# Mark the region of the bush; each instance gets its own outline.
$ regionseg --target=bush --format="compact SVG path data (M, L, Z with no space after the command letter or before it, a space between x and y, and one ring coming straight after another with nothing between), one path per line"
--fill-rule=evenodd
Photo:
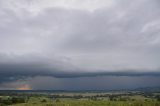
M54 101L59 102L60 102L60 99L57 99Z
M45 99L44 99L40 102L44 102L43 103L48 101Z
M160 95L159 95L157 96L156 97L157 101L160 101Z
M25 103L26 101L27 100L23 97L14 97L10 100L12 100L12 103Z
M3 104L7 105L11 105L12 103L13 102L9 99L5 99L7 100L3 100L2 103Z

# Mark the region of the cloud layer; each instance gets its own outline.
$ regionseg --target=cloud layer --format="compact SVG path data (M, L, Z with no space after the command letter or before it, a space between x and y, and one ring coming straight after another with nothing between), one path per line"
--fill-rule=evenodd
M95 76L108 75L132 76L139 75L159 75L160 71L160 61L159 57L160 51L160 2L157 0L136 0L132 1L124 0L80 0L47 0L43 1L39 0L1 0L0 3L0 66L0 76L1 80L0 83L13 80L24 79L28 77L37 76L69 77Z

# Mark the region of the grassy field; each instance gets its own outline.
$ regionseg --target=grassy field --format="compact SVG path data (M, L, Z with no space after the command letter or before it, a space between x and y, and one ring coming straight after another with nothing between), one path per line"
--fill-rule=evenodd
M30 99L27 103L23 103L12 105L10 106L160 106L160 102L152 100L148 101L139 100L131 101L118 101L102 100L96 100L80 99L59 99L53 100L46 98L30 98Z
M58 93L54 92L37 92L4 92L0 93L0 106L160 106L160 96L159 92L148 93L142 92L114 92L94 93L82 92L77 93L73 92L66 93L62 92Z

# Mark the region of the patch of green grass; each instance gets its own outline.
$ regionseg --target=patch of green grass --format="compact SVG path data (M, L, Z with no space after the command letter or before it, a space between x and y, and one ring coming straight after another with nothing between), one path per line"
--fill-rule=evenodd
M134 101L115 101L103 100L99 100L95 101L86 99L57 99L53 100L48 98L42 97L34 98L36 97L31 97L29 101L26 103L11 105L14 106L160 106L160 102L156 101L136 101L138 100ZM46 100L46 102L42 102L42 100Z

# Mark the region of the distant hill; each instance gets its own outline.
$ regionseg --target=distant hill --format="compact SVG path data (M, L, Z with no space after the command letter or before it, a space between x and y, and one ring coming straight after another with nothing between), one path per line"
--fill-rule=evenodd
M160 92L160 86L158 87L144 87L135 89L133 90L137 91L150 92Z
M49 93L53 93L57 92L55 93L69 92L110 92L125 91L133 91L148 92L160 92L160 86L156 87L144 87L133 89L126 89L112 90L0 90L0 93L5 92L26 92L27 94L27 92L42 93L42 92Z

